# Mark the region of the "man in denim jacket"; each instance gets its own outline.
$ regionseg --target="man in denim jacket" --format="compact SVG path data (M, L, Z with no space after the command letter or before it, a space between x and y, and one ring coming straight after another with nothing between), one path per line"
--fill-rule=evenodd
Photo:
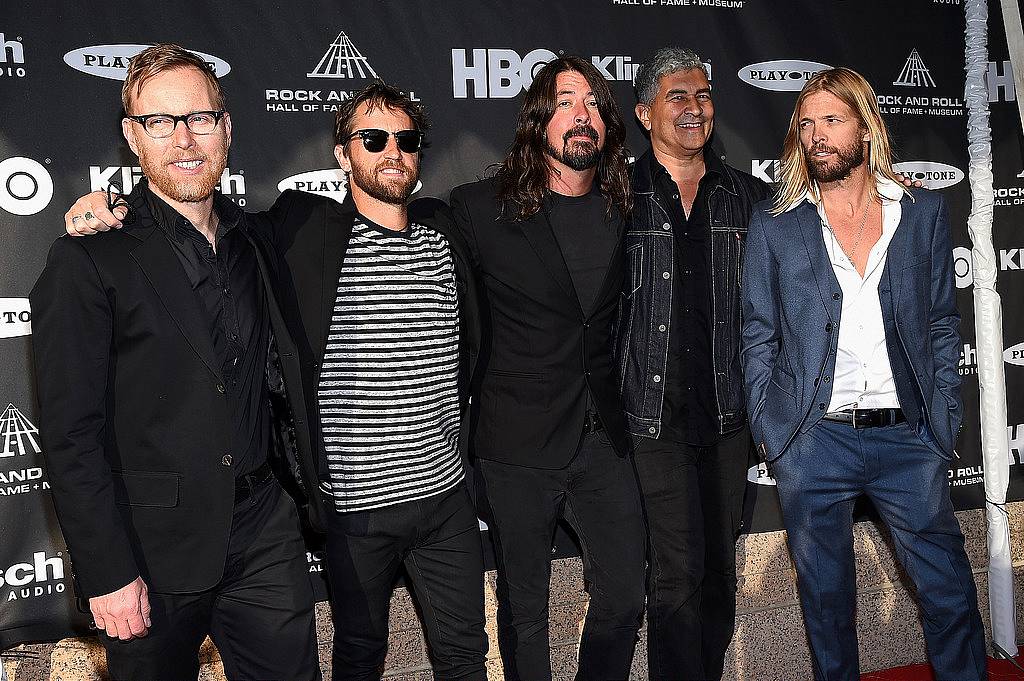
M736 581L735 541L739 533L751 440L746 421L739 355L741 262L752 205L768 196L768 184L724 164L707 143L713 127L714 109L707 72L699 57L689 50L662 48L641 66L636 77L636 116L650 133L651 147L633 166L635 206L626 227L627 274L617 343L623 399L629 428L638 442L635 460L646 511L649 536L648 618L649 674L651 679L719 679L734 626Z

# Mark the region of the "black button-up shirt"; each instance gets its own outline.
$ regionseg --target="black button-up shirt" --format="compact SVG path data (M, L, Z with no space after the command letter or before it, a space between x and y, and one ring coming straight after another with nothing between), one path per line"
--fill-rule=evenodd
M720 172L707 159L714 154L705 154L706 170L698 185L698 190L688 218L683 211L678 188L668 172L654 159L654 186L660 203L668 213L674 236L675 252L671 321L665 382L665 391L661 417L662 430L659 439L699 446L714 445L719 439L712 347L711 270L711 218L708 204L710 193L720 178Z
M269 315L254 248L242 232L244 215L235 204L218 193L214 193L214 210L218 218L215 250L206 239L189 221L147 188L145 194L155 219L176 254L207 323L216 359L226 391L234 428L232 463L236 477L252 472L267 461L270 437L269 395L265 376L270 334ZM210 452L220 460L223 454Z

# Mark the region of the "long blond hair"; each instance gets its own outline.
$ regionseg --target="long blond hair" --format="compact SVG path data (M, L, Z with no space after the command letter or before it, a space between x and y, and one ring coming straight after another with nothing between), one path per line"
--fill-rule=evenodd
M868 165L871 176L881 175L903 187L891 168L893 155L890 139L879 109L875 92L863 76L849 68L837 67L818 72L811 77L800 92L792 114L780 161L779 184L771 211L775 216L780 214L804 198L807 193L816 191L816 185L811 179L807 169L806 153L800 139L799 128L800 111L804 102L810 95L820 92L827 92L838 98L852 110L859 119L860 126L868 131ZM872 184L871 192L874 199L880 199L876 187Z

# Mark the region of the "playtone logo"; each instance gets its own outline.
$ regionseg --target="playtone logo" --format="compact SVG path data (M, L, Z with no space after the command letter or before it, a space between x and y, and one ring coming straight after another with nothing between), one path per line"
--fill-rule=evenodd
M964 179L965 175L960 169L947 164L931 161L910 161L893 164L893 170L909 177L913 180L920 180L928 189L935 190L947 188L955 185Z
M67 52L64 56L64 61L68 66L87 74L105 78L124 81L130 59L151 45L141 44L109 44L84 47ZM205 60L214 70L218 78L222 78L232 70L226 61L215 56L193 50L191 51Z
M751 64L742 68L737 72L737 76L744 82L755 87L772 91L800 91L811 76L820 71L831 68L829 65L811 61L793 60L775 60Z
M125 193L129 193L144 176L140 166L90 166L89 170L90 184L90 191L105 191L111 183L118 185ZM222 173L217 189L223 194L230 197L241 207L246 207L246 187L243 169L233 173L231 168L226 167Z
M559 56L554 52L543 48L534 49L522 57L516 50L501 48L475 48L470 51L465 49L451 49L453 96L457 99L469 98L469 88L472 83L473 98L479 99L492 98L514 98L529 87L540 68ZM613 55L609 56L591 56L591 62L606 80L632 82L640 65L629 56Z
M1011 364L1019 366L1024 366L1024 341L1008 348L1004 349L1003 357L1005 362Z
M294 190L323 195L342 204L347 194L347 179L344 172L339 168L333 168L309 171L290 176L281 180L277 185L278 191ZM413 190L413 194L419 192L423 184L419 180Z
M766 464L762 462L757 465L753 466L748 469L747 478L749 482L762 485L773 486L777 484L775 480L768 471Z
M0 338L8 338L31 335L31 317L30 304L28 298L0 298Z

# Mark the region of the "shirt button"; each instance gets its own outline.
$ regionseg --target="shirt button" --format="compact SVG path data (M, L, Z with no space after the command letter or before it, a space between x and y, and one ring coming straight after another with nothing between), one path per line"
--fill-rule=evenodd
M824 410L826 407L825 403L819 403L818 406L819 410Z
M666 222L664 224L663 222L662 229L665 230L669 230L671 227L670 223Z
M653 378L653 382L657 383L661 381L661 376L659 375L654 375Z
M830 381L830 377L826 375L822 379L824 383L829 383Z
M661 332L665 332L667 328L666 325L662 324L660 326L659 324L658 330Z
M223 466L228 467L232 465L233 460L231 454L225 454L222 458L221 462Z
M666 271L662 273L663 279L669 279L670 277L670 273L667 271Z
M833 293L832 296L833 300L840 300L841 297L839 293Z
M216 385L216 389L219 394L225 394L226 390L224 385L219 383Z
M824 328L825 332L831 333L833 329L833 325L831 322L827 322Z
M679 199L679 194L673 194L673 198L675 199Z
M652 426L653 427L649 427L648 431L650 434L654 434L658 431L657 430L656 428Z

